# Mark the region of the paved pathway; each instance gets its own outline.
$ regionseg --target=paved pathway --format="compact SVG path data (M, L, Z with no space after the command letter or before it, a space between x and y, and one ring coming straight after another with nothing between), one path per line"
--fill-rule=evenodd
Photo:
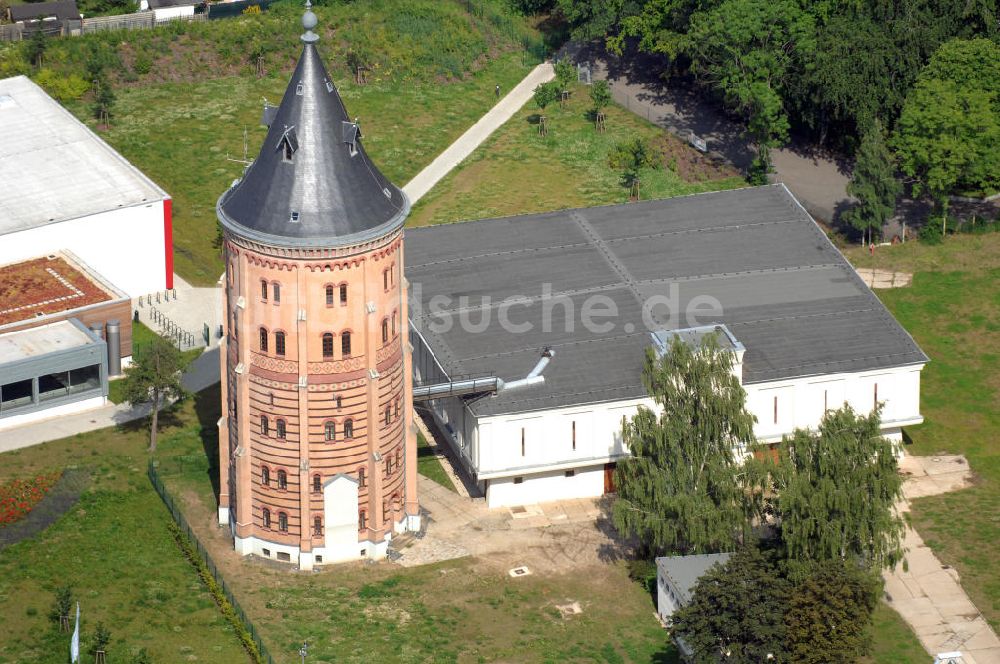
M148 327L160 333L168 332L167 321L184 331L189 333L193 342L190 347L205 346L204 326L209 325L209 346L216 346L219 340L217 333L221 321L221 283L211 287L193 287L176 274L174 275L175 289L157 302L157 295L133 300L133 309L139 312L140 321Z
M478 121L409 182L402 188L413 204L422 197L441 179L467 157L498 128L511 118L532 96L535 87L554 78L554 72L551 63L544 63L534 68L528 75Z
M884 573L888 602L909 624L928 653L933 654L951 651L962 651L964 664L1000 664L1000 640L961 587L957 571L941 563L915 530L907 528L905 540L907 567L900 566ZM900 463L900 470L910 475L903 486L905 500L899 505L900 511L909 511L909 500L964 488L969 485L971 474L967 461L961 456L942 455L937 457L905 457Z

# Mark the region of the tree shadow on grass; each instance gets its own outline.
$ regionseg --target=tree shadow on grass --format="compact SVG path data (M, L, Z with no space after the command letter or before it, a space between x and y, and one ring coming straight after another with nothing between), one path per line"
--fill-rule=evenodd
M72 508L90 483L90 473L83 469L68 469L45 496L31 510L25 517L5 527L0 529L0 551L8 546L37 535L41 533L53 524Z

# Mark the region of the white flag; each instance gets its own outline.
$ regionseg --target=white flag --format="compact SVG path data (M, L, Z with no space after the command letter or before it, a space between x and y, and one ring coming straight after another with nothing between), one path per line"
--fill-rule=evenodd
M76 614L76 622L74 631L71 642L71 662L74 663L79 662L80 658L79 649L80 644L79 643L80 639L79 628L80 610L79 603L77 603Z

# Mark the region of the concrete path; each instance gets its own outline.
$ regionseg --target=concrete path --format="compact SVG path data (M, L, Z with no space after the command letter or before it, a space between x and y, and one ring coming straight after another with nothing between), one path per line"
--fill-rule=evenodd
M409 182L402 188L412 203L418 201L439 181L467 157L498 128L506 122L532 97L534 89L540 84L554 79L553 64L546 62L534 68L529 74L478 121Z
M904 543L906 549L907 569L902 565L883 574L886 584L887 601L913 629L924 648L931 654L953 651L962 651L963 664L1000 664L1000 640L961 587L957 571L941 563L915 530L907 528ZM909 511L911 499L962 489L970 484L971 474L967 461L961 456L942 455L938 457L906 457L900 461L900 470L908 476L903 488L905 500L898 506L901 512Z
M894 271L875 268L855 268L858 274L870 288L876 289L906 287L912 283L912 273Z
M175 289L168 294L161 294L159 302L156 295L140 298L133 301L133 310L138 311L140 321L151 329L162 334L178 328L189 334L192 344L185 343L184 347L197 347L206 345L204 337L204 326L209 325L209 346L215 346L220 341L216 331L222 322L221 291L221 282L213 287L193 287L176 274L174 276Z

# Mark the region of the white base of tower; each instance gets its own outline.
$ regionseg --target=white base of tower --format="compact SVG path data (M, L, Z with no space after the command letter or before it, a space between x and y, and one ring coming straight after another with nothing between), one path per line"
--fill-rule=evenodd
M405 523L405 530L411 532L418 532L421 527L421 517L418 513L418 515L406 516L401 523Z
M348 551L340 547L336 550L325 547L316 547L310 552L301 552L297 546L279 544L255 537L242 538L234 536L234 549L241 555L254 555L264 558L297 565L300 570L307 571L328 564L368 559L379 560L387 557L391 534L387 533L381 542L360 541ZM397 533L405 531L407 524L405 518L392 526Z
M229 507L218 507L218 525L223 526L228 525L230 521L229 511Z

